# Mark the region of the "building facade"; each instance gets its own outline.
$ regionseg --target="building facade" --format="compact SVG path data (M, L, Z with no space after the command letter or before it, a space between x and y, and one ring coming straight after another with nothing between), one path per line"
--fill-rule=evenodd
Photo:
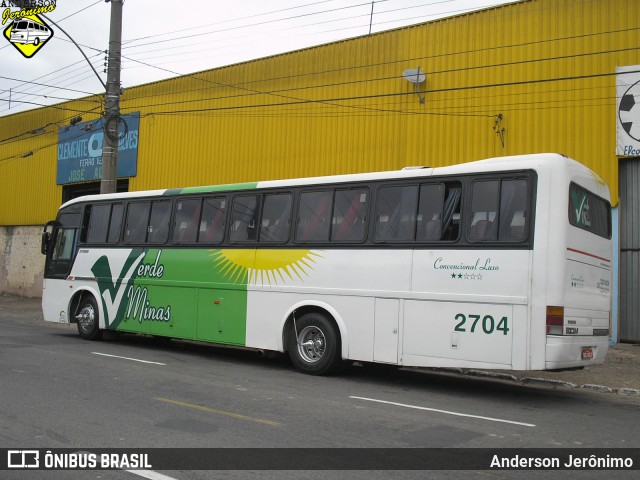
M396 169L411 165L441 166L497 156L542 152L561 152L589 166L607 182L612 194L618 263L619 286L614 305L614 337L626 341L640 341L640 234L631 219L640 217L640 150L617 151L621 123L628 124L620 114L620 78L631 78L640 63L640 4L635 0L527 0L489 9L184 76L126 89L121 101L121 112L128 115L127 147L135 157L121 188L128 191ZM39 296L43 260L39 253L39 231L53 217L64 199L98 188L93 176L100 171L98 160L72 164L89 150L100 151L102 95L0 117L0 292ZM632 127L622 127L629 135L636 135Z

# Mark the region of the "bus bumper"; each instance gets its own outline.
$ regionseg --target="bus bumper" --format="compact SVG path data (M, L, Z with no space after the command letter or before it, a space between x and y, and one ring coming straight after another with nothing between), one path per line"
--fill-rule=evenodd
M44 279L43 285L42 308L44 320L48 322L60 323L67 324L72 323L68 315L69 300L67 292L69 288L64 281L48 279Z
M551 370L581 367L603 363L608 350L609 342L608 336L596 337L580 337L552 336L548 335L546 343L545 370Z

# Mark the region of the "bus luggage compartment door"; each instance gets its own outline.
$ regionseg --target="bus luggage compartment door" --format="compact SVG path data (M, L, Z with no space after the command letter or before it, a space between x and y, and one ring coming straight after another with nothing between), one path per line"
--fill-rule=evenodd
M375 305L374 349L374 362L397 364L398 358L399 300L395 299L389 299L375 298Z
M513 324L513 305L474 303L427 301L415 301L411 300L404 303L403 364L422 366L445 366L497 368L510 368L512 362Z

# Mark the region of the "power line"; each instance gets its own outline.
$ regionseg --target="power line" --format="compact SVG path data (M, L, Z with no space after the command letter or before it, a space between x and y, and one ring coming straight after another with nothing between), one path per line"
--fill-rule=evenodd
M260 24L272 23L277 21L281 21L293 18L298 18L306 16L318 15L319 14L344 10L363 6L367 6L371 3L367 2L365 3L360 3L353 5L333 9L325 10L318 12L313 12L295 16L276 19L257 23ZM375 15L383 15L394 11L398 11L427 6L431 6L444 3L451 3L458 0L440 0L442 1L431 2L415 6L392 9L381 12L376 12ZM321 1L305 5L279 10L272 12L244 17L242 18L253 18L279 12L310 6L317 5L323 3L328 3L328 1ZM97 2L84 8L65 18L68 18L94 5L96 5L101 2ZM165 69L160 69L171 73L174 75L181 75L180 73ZM139 64L151 67L156 67L140 61ZM250 24L235 28L246 28L256 24ZM96 51L101 52L100 50L89 46L83 45L84 47L96 50ZM377 4L389 1L390 0L380 0L375 3ZM222 22L218 22L218 24L231 22L232 20ZM156 36L152 36L142 37L140 38L151 38ZM431 15L426 15L421 17L422 18ZM442 12L435 15L442 15ZM339 20L332 20L333 23ZM181 33L184 30L180 30ZM164 34L159 34L158 36Z
M77 14L82 12L98 4L102 3L102 1L101 0L97 0L96 2L78 10L59 20L58 21L58 22L62 22L76 15ZM67 40L61 37L59 38L62 40ZM42 77L39 77L33 80L37 80ZM53 37L57 39L59 37ZM7 48L10 45L6 45ZM88 47L86 48L90 48L92 47ZM48 75L43 75L45 76L49 75L47 74Z
M328 10L329 12L343 10L347 8L352 8L356 6L350 6L348 7L342 7L334 9ZM298 16L290 17L286 17L289 19L294 18L298 18L302 17L316 14L317 12L309 14L303 14ZM83 10L85 10L90 7L98 3L98 2L84 8L65 18L68 18ZM270 23L274 21L281 21L286 19L280 19L267 22L261 22L253 25L257 25L266 23ZM173 74L174 75L182 75L177 72L174 72L170 70L164 69L164 70ZM315 2L307 5L314 5L322 3L328 3L326 2ZM284 9L276 11L277 12L285 11L294 9L293 7L288 9ZM90 48L95 50L101 52L100 50L84 45L86 48ZM379 2L384 2L390 0L379 0ZM243 28L247 26L241 27L233 27L236 28ZM194 36L201 35L199 34L193 35ZM255 15L249 17L255 17ZM166 34L166 31L164 34L160 34L162 35ZM147 66L151 66L148 63ZM446 0L449 1L454 1L452 0ZM137 62L140 63L145 63L143 62ZM28 102L22 102L25 103L30 103ZM298 6L294 8L299 8ZM19 98L24 98L23 96ZM327 11L323 12L326 13ZM368 6L368 1L367 4ZM360 4L363 5L365 4ZM184 30L179 30L182 31ZM153 36L148 36L151 37Z
M54 99L58 100L69 101L76 100L75 98L61 97L49 95L32 93L23 92L11 89L12 94L13 93L20 94L25 94L31 96L43 97L49 99ZM101 103L97 100L85 100L87 101ZM9 90L0 90L2 92L9 92ZM10 101L20 101L18 100L10 99L12 100Z
M511 48L517 48L556 42L590 38L591 37L613 34L626 33L640 30L640 26L631 28L598 32L576 35L504 45L500 45L475 49L465 50L454 52L447 52L440 54L398 59L382 62L359 65L354 65L333 69L307 72L284 76L261 78L245 82L238 85L248 85L260 82L269 82L279 80L290 80L305 77L318 77L322 75L339 73L353 70L373 68L395 64L422 61L430 61L447 58L459 55L466 55ZM213 72L213 70L206 71L187 75L208 84L216 83L197 77L200 75ZM336 84L325 84L319 86L335 86L353 83L360 83L364 80L355 80ZM206 89L196 89L177 91L172 91L166 95ZM140 98L145 98L158 95L151 94L128 99L128 101ZM155 68L163 69L131 58L130 60ZM302 89L309 88L315 88L315 85L310 87L301 87ZM171 70L162 69L171 73ZM386 79L391 77L381 78Z
M212 82L204 79L199 79L202 81L220 87L238 88L241 90L244 88L247 92L253 95L258 94L271 94L271 92L265 92L258 90L244 87L240 87L240 85L249 85L250 83L254 83L262 80L255 80L241 84L228 84L216 82ZM393 62L386 62L373 65L367 65L353 66L342 69L335 69L331 71L340 71L361 68L366 68L385 64L396 63L415 60L416 59L400 59ZM177 72L140 61L133 58L127 57L128 59L146 67L158 68L173 75L186 76ZM329 12L337 10L343 10L349 8L353 8L361 6L370 5L370 1L365 3L360 3L346 7L342 7L339 9L323 10L322 12L308 13L304 15L309 16L313 14L317 14ZM402 8L394 9L374 13L377 15L381 15L393 11L405 10L411 8L417 8L415 7L406 7ZM421 5L422 6L432 5L442 3L449 3L456 0L445 0L447 1L433 2ZM298 76L310 75L312 73L308 73L287 77L290 78L294 78ZM502 45L497 47L492 47L485 49L477 49L480 50L490 50L494 48L504 48ZM315 5L323 3L329 3L326 1L324 2L315 2L305 6ZM274 20L270 20L267 22L258 22L261 23L265 23L285 20L283 19L278 19ZM291 98L295 100L301 100L294 97L289 97L285 95L279 95L284 98ZM201 75L199 74L185 75L188 77L199 78L195 75ZM281 11L304 7L305 5L297 7L293 7L289 9L279 10ZM435 58L439 56L435 56L431 57L422 57L425 61L431 58ZM260 16L268 14L259 14L248 17L242 17L247 18ZM307 88L321 88L322 86L317 85L310 87L304 87ZM101 2L97 2L83 9L83 10L92 6ZM388 1L390 0L381 0L380 2L376 2L376 4ZM140 38L150 38L156 36L148 36ZM454 54L460 54L466 52L455 52ZM298 16L293 17L284 17L287 18L298 18ZM249 27L245 24L242 28ZM557 8L555 7L544 7L547 8ZM50 88L57 88L53 86L50 86ZM221 24L226 22L217 22ZM145 98L143 97L134 97L137 98ZM584 0L588 2L592 0ZM233 27L237 29L241 27ZM176 49L180 47L172 47ZM451 54L443 54L442 56ZM268 13L274 13L273 11ZM424 16L420 17L424 19ZM92 48L91 46L86 48ZM286 76L281 78L287 78ZM286 91L285 89L280 91ZM176 91L171 93L177 93Z
M442 3L440 2L430 2L432 3L424 4L422 5L432 5L438 3ZM543 8L539 9L541 10L553 8L551 7L545 7ZM173 48L188 48L186 47L170 47ZM454 12L458 12L462 10L457 10ZM440 13L437 15L441 15L443 13ZM489 8L489 6L486 6L486 8ZM159 49L155 49L156 52ZM559 7L552 7L554 8L558 8ZM449 0L447 1L451 1L453 0ZM153 62L156 63L157 66L157 62ZM318 22L314 23L317 24ZM144 57L143 59L140 60L144 60ZM495 7L495 5L492 6ZM130 57L128 58L133 58L131 57ZM422 18L425 16L421 17ZM394 22L396 21L395 19ZM588 0L590 1L592 0Z
M570 55L559 56L500 63L496 64L479 65L436 71L431 71L425 70L426 75L432 75L453 73L472 70L492 68L499 68L530 63L564 60L589 56L616 53L638 49L640 46L635 46L626 48L592 52L586 52ZM298 100L305 100L300 98L281 94L281 92L285 92L334 87L348 85L356 83L365 83L389 80L399 78L399 75L390 77L381 77L369 79L345 82L307 86L296 88L264 92L260 92L269 95ZM207 101L219 101L245 95L229 95L215 97L184 100L180 100L172 102L164 102L144 105L144 108L192 103L199 103ZM134 99L127 99L128 104ZM132 106L127 109L137 108L138 107ZM426 92L430 93L433 91L429 90Z
M58 19L58 23L63 21L76 15L96 5L103 3L103 1L101 0L97 0L97 1L73 13L59 20Z
M413 92L403 92L399 93L391 93L329 98L317 100L308 100L279 103L229 106L214 107L183 110L147 112L146 115L170 115L201 112L244 110L271 107L280 107L289 105L312 104L319 104L332 103L346 101L356 101L380 98L401 97L415 94ZM585 75L579 75L529 80L506 82L443 88L429 91L429 93L452 92L478 89L497 88L508 86L527 85L539 84L552 82L569 81L603 77L616 76L617 72L608 72ZM640 73L639 70L624 73Z
M37 82L21 80L9 77L4 76L0 76L0 79L2 79L21 82L24 84L25 83L36 85L51 87L53 87L52 85L49 85ZM64 90L71 91L88 95L97 95L94 93L88 92L81 90L72 89L60 87L55 87L56 88Z
M227 20L194 27L192 28L204 28L208 26L216 25L234 22L240 20L244 20L283 12L320 4L332 2L334 0L323 0L307 4L268 12L266 12ZM126 40L123 41L123 44L135 42L135 41L158 37L170 34L180 33L184 31L184 29L180 29L172 32L164 32L160 34L152 35Z
M179 40L198 37L251 27L262 26L269 24L298 19L316 15L334 12L371 5L369 1L365 3L361 3L353 5L315 12L303 14L255 23L246 25L236 26L218 30L207 32L185 35L180 35ZM160 43L171 42L177 41L174 37L169 39L162 40L123 47L123 49L134 48L149 45L156 45ZM184 33L184 29L169 32L173 34L181 32ZM390 0L378 0L379 2L388 1ZM167 33L157 35L166 35Z
M55 122L50 122L44 125L25 132L8 137L0 140L0 144L6 145L12 143L19 141L24 141L20 137L27 135L37 135L50 134L55 132L49 132L43 131L48 127L54 125L58 126L58 127L76 117L79 112L82 115L93 114L97 107L89 110L81 111L74 111L74 114L68 117L62 119Z

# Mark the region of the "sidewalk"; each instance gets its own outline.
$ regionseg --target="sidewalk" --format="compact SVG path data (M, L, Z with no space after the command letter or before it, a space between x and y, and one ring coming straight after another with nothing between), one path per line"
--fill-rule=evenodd
M607 393L627 395L640 395L640 345L624 344L618 344L609 348L604 364L586 367L582 370L564 371L516 371L502 370L498 371L490 370L448 369L436 369L448 373L454 373L469 376L481 377L532 385L541 385L556 388L578 388Z
M556 388L580 388L607 393L629 395L640 395L640 345L619 344L609 348L604 364L587 367L581 370L560 372L546 371L491 371L460 369L448 369L442 368L433 370L440 372L515 382L523 384L540 385ZM9 321L14 323L31 324L44 323L41 310L41 302L39 298L25 298L9 295L0 294L0 322ZM63 328L70 327L53 323L47 325Z

